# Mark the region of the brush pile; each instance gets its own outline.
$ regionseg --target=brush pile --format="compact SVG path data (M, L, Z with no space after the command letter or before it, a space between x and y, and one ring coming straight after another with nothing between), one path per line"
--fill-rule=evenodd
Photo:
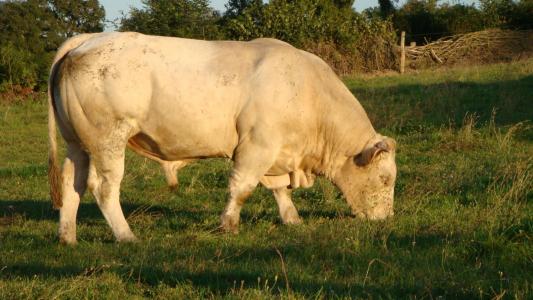
M394 36L387 36L383 37L378 34L368 34L361 38L355 43L349 47L342 47L333 43L323 42L309 43L303 47L306 51L313 53L321 58L328 63L333 70L339 75L346 75L358 73L367 73L388 70L393 70L398 68L399 54Z
M533 53L533 30L516 31L508 30L492 29L483 31L457 35L442 38L434 42L420 46L406 47L406 54L407 64L410 68L417 69L438 65L452 65L468 63L481 64L487 63L502 62L528 57Z

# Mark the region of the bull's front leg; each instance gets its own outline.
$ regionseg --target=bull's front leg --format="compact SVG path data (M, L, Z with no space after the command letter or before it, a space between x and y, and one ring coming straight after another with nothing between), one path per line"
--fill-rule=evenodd
M229 200L224 211L221 216L221 226L223 230L230 232L237 233L240 217L240 212L245 201L251 194L263 176L271 167L276 159L279 147L273 146L276 145L275 140L267 141L263 140L258 137L250 138L240 144L235 151L234 158L234 165L229 184Z
M263 176L260 181L265 187L273 192L276 201L278 205L280 216L284 224L300 224L301 220L298 214L297 210L292 201L291 196L292 190L287 187L291 185L291 182L289 174L277 176Z
M291 190L286 187L282 187L277 189L273 189L272 191L278 205L280 216L284 224L301 224L302 222L300 218L296 208L293 203L291 199Z

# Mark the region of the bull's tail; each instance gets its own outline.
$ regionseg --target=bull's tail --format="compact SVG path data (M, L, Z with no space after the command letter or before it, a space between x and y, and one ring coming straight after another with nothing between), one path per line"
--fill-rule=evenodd
M58 50L52 65L48 82L48 123L49 145L48 174L50 189L50 194L53 206L56 210L62 207L61 189L62 183L62 178L58 160L57 149L57 138L56 121L54 95L54 87L56 74L63 59L69 51L77 47L92 36L94 34L82 34L65 41Z
M50 194L53 206L56 209L62 208L61 187L62 179L59 166L57 154L57 138L56 127L55 114L53 104L52 93L50 90L52 87L49 82L48 100L49 107L48 112L48 121L49 143L48 171L48 176L50 188Z

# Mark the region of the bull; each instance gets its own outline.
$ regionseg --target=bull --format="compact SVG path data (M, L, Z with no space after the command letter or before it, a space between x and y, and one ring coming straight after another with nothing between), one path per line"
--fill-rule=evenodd
M275 193L283 218L298 220L287 187L305 187L311 185L316 175L330 179L342 192L354 215L369 219L383 219L393 214L394 187L396 178L395 141L376 132L362 106L326 63L316 56L275 39L258 39L248 42L226 41L206 41L117 32L79 35L68 40L60 47L52 65L49 81L49 172L50 192L54 206L60 210L59 237L61 242L71 244L76 242L76 217L81 195L89 188L118 242L136 240L125 218L119 202L120 186L124 171L125 149L129 147L142 155L163 161L187 161L212 157L230 158L234 161L229 182L229 200L221 216L221 228L230 232L237 232L242 205L260 181ZM67 154L61 171L57 157L56 126L66 143Z

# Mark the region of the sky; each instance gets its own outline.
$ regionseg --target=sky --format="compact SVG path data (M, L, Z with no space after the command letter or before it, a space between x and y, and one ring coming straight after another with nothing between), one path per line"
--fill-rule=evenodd
M104 6L106 13L106 20L113 20L119 18L121 15L121 11L127 13L130 7L142 7L141 0L100 0L100 3ZM378 6L378 0L356 0L354 6L357 11L361 11L369 7ZM224 6L227 0L210 0L212 7L222 12L226 9ZM451 0L451 3L462 3L471 4L476 0ZM404 0L400 0L399 3L400 5L404 3ZM112 30L111 28L107 28L107 30Z

